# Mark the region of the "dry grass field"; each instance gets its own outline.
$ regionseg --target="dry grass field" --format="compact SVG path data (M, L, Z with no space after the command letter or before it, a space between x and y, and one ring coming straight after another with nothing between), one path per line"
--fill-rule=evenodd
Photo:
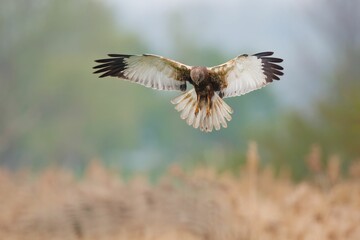
M297 239L311 240L360 239L360 166L358 161L349 167L349 177L342 178L339 173L339 159L333 156L326 167L320 165L317 147L313 149L306 160L313 173L313 179L298 183L292 182L286 173L275 178L270 169L261 169L258 165L256 147L253 143L249 148L247 165L240 173L238 177L225 173L218 173L212 168L202 168L187 172L174 165L156 184L150 184L145 177L138 176L129 181L123 181L119 174L106 169L94 161L88 168L83 179L76 179L71 173L58 169L48 169L36 177L26 172L10 172L4 169L0 170L0 239L67 239L103 239L107 240L124 239L144 240L181 239L215 239L259 239L263 240L270 239L282 240Z

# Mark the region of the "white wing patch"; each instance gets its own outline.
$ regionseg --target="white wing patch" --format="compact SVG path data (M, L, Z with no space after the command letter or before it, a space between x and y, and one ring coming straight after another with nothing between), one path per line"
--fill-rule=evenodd
M178 90L184 82L176 80L176 71L174 68L161 58L150 55L144 56L132 56L124 60L126 65L126 69L121 73L126 77L125 80L129 80L151 88L162 90Z
M223 78L222 80L225 82L224 87L221 91L223 97L231 97L243 95L247 93L261 88L265 86L274 80L279 80L279 76L284 74L280 71L284 68L274 63L280 63L283 59L270 57L274 52L263 52L250 56L246 55L242 55L235 58L221 65L209 68L210 71L213 71Z
M229 70L226 76L226 78L228 85L223 91L225 97L230 97L242 95L265 86L267 84L266 79L266 75L264 75L262 68L262 63L261 59L260 59L255 56L249 56L247 57L240 57L235 60L234 61L232 70Z

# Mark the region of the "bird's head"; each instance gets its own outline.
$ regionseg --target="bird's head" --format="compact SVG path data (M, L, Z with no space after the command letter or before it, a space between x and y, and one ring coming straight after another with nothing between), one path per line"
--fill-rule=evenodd
M193 67L190 72L190 76L193 82L197 85L198 85L207 78L209 74L207 68L205 67Z

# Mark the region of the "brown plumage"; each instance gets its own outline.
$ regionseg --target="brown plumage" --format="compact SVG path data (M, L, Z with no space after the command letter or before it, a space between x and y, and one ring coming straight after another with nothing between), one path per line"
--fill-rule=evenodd
M254 90L261 88L274 80L280 80L279 76L283 75L283 68L276 63L281 63L283 59L270 57L274 53L270 52L263 52L249 56L245 54L237 57L221 65L208 68L200 66L195 67L186 65L163 57L149 54L139 55L109 54L110 58L95 60L99 64L93 68L96 69L95 74L101 74L100 78L109 76L116 77L159 90L175 90L186 91L187 87L187 82L195 87L191 90L173 99L171 103L176 104L175 109L181 112L181 118L186 120L188 124L203 131L210 132L214 129L218 130L222 127L227 127L227 121L231 120L232 109L224 102L222 98L242 95Z

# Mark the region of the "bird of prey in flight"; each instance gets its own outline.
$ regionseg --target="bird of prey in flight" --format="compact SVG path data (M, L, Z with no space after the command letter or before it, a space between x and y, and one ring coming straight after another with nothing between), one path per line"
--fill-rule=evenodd
M223 64L212 67L196 66L189 66L173 60L160 56L149 54L137 55L115 54L109 54L108 58L96 60L95 74L100 74L100 78L110 76L137 83L153 89L164 90L178 90L186 93L184 93L170 101L177 106L174 108L181 113L181 118L186 120L187 124L206 132L211 132L213 129L218 130L222 127L227 128L227 121L231 121L232 108L222 98L239 96L261 88L272 82L281 79L278 77L283 75L283 67L277 64L284 60L272 57L273 52L262 52L253 55L243 54ZM194 85L192 89L186 92L188 84Z

